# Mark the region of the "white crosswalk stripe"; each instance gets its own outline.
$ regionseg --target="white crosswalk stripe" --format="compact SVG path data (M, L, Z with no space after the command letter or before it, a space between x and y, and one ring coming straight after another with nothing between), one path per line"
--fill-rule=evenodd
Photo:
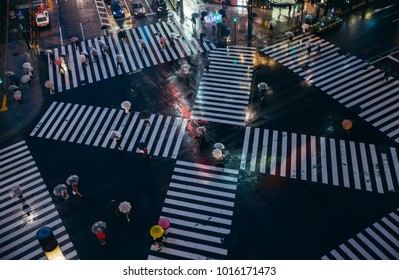
M252 171L307 181L316 182L360 190L382 193L390 192L399 190L399 171L397 149L391 148L383 152L378 152L375 145L337 139L272 130L246 127L241 159L240 169Z
M216 48L215 44L206 42L200 43L194 38L186 34L182 28L173 22L167 23L162 21L162 24L158 23L126 30L126 41L120 41L116 33L110 36L91 39L80 42L81 48L80 50L73 45L54 49L54 55L56 60L61 60L63 65L57 65L50 63L50 55L48 55L49 67L49 80L54 81L54 88L56 92L61 92L84 85L110 78L125 73L133 72L148 67L189 56ZM86 67L79 58L80 51L89 52L90 62ZM117 52L124 56L122 70L117 68L116 58ZM103 55L100 48L99 40L104 41L109 48L108 54ZM167 38L167 48L161 49L158 33ZM175 47L170 47L170 35L173 31L179 38L175 40ZM90 53L93 48L97 51L99 58L96 63ZM140 39L145 42L145 49L141 49ZM66 72L60 73L62 67Z
M217 167L201 164L177 160L162 209L161 217L167 218L170 222L170 226L167 230L167 234L162 242L164 246L161 251L157 251L156 245L151 245L151 251L147 259L226 259L228 251L223 244L224 239L229 235L232 221L235 196L239 171L237 170Z
M343 260L347 259L356 260L399 260L399 209L397 209L388 215L364 230L338 247L322 257L322 259L339 259Z
M343 55L342 51L337 47L330 43L314 35L304 34L294 37L291 49L286 41L282 41L262 49L265 54L275 59L302 77L309 83L318 87L334 99L348 108L355 109L359 116L363 118L395 141L399 144L399 102L398 104L399 81L391 77L384 78L384 72L378 69L364 61L348 54ZM308 58L307 48L308 44L312 44L313 54ZM321 56L318 56L315 52L318 44L321 44Z
M147 145L149 155L177 158L181 144L186 133L186 129L189 119L166 117L159 115L152 114L149 119L150 125L146 126L143 118L140 118L140 113L136 112L126 115L123 110L97 107L59 102L53 102L30 134L31 136L55 140L68 141L68 142L96 146L104 148L116 148L116 142L110 138L110 132L114 130L119 131L122 135L121 145L122 149L130 152L143 153L138 147L141 141Z
M5 260L28 259L33 260L46 258L42 249L36 237L37 230L43 227L48 227L52 228L54 234L66 259L78 259L77 254L55 207L53 201L24 140L0 150L0 259ZM21 187L24 202L18 200L9 196L9 190L15 186Z
M250 99L250 92L256 48L246 47L231 46L226 48L219 48L211 51L208 57L210 62L209 73L204 71L197 94L193 108L191 118L234 125L245 126L246 114Z

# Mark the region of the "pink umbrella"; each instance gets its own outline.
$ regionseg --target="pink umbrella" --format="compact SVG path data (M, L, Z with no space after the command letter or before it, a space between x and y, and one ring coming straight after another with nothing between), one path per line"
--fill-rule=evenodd
M170 221L167 218L161 217L158 222L158 226L159 224L164 230L168 229L170 225Z
M61 65L62 63L62 61L60 60L55 60L54 63L56 65Z
M72 42L73 42L73 43L78 41L79 39L77 37L73 37L69 40Z
M161 43L163 43L167 41L167 38L165 37L161 37L160 40Z

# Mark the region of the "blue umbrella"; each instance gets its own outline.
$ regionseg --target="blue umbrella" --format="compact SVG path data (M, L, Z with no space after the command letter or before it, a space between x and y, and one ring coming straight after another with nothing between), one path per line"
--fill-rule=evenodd
M79 181L79 177L76 175L71 175L67 178L66 183L69 185L73 185L74 183L78 183Z
M204 12L201 12L201 16L203 17L207 16L208 13L206 11L202 11Z
M312 15L309 14L305 16L305 18L311 20L313 18Z
M224 16L226 13L225 9L220 9L219 12L220 15Z
M197 13L192 13L191 18L193 18L194 19L199 17L199 14Z

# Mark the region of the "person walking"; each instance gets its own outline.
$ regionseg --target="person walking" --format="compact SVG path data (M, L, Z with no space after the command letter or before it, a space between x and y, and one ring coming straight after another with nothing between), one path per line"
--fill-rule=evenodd
M142 41L141 44L141 51L143 51L146 47L144 41Z
M312 47L309 43L308 45L307 49L308 57L309 59L311 56Z
M157 251L161 251L164 246L163 245L163 236L162 236L158 238L153 238L155 247L156 247Z
M110 138L114 141L115 141L116 145L115 148L119 149L117 150L122 150L121 143L122 139L121 141L122 136L120 132L116 130L112 131L111 132Z
M147 127L150 127L151 125L151 124L148 118L147 117L144 121L144 125Z
M107 55L109 50L109 48L106 44L102 44L101 47L102 53L103 55Z
M49 64L52 64L54 62L55 58L53 50L50 50L48 51L49 55Z
M122 68L124 57L123 55L118 53L116 56L117 68L118 69L120 67L122 71Z
M104 232L100 229L97 229L96 234L96 236L99 241L101 246L105 246L106 244L106 236Z
M78 187L79 183L79 177L76 175L71 175L67 178L66 183L67 185L71 186L73 195L80 195L78 196L82 197L82 195L79 191Z
M209 73L210 62L209 59L206 59L204 63L204 67L207 73Z
M317 55L321 57L321 44L318 44L317 49Z

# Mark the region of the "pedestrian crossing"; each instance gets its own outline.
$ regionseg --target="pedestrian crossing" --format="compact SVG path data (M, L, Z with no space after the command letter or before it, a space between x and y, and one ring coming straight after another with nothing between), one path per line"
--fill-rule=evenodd
M233 125L245 126L246 111L247 111L250 99L250 94L256 48L254 47L230 46L229 47L215 49L210 51L208 58L210 62L209 73L204 71L192 110L192 118Z
M241 159L240 169L250 171L313 182L378 193L394 192L399 190L399 171L398 150L392 147L383 152L379 152L374 144L368 144L357 142L281 131L247 127L245 133Z
M302 77L310 84L314 85L348 108L356 108L360 117L370 123L375 127L399 144L399 104L397 101L399 97L399 81L391 77L384 77L384 72L379 69L356 57L348 54L344 54L338 47L312 34L304 34L294 37L291 49L286 41L282 41L260 50ZM313 45L313 52L316 48L315 45L321 44L321 56L311 53L311 58L308 57L307 48L308 44Z
M126 40L118 40L118 34L80 41L81 49L72 44L53 49L55 60L61 60L62 64L58 65L51 63L50 54L48 54L49 70L49 80L54 82L54 91L59 92L66 91L79 86L96 82L126 73L138 71L144 68L157 65L204 52L217 48L213 43L203 42L198 42L197 39L188 35L184 29L180 25L173 22L159 22L157 23L126 30ZM80 57L82 51L89 53L90 63L86 67ZM124 55L123 64L119 67L115 57L118 53ZM159 39L159 34L167 39L166 43L167 47L162 49ZM103 41L109 49L107 54L103 54L101 50L101 44ZM97 51L99 57L97 63L90 54L93 49ZM171 36L176 36L174 48L170 46ZM145 47L141 46L142 41Z
M53 232L66 259L78 259L77 254L66 230L53 203L46 186L27 146L25 141L21 141L1 150L0 151L0 259L7 260L25 259L26 260L47 259L39 243L36 238L36 232L43 227L49 227L53 229ZM19 199L10 197L9 190L18 185L26 202L27 207L23 207Z
M145 119L140 117L140 112L133 112L127 115L123 110L112 108L105 108L92 106L59 102L53 102L30 134L30 136L73 143L82 144L105 148L116 149L116 143L110 137L111 131L118 130L122 135L121 146L124 151L140 153L139 145L142 141L147 145L148 155L176 158L186 130L188 119L183 118L151 114L148 118L150 125L145 125Z
M388 215L359 233L354 237L345 242L338 247L322 257L323 260L344 260L348 259L353 260L399 260L399 209L397 209Z
M231 227L238 176L239 170L216 167L202 164L183 161L177 161L172 176L161 213L161 217L165 217L171 221L167 236L163 242L164 247L158 252L154 244L147 259L226 259L228 251L223 244L224 239L228 236Z

